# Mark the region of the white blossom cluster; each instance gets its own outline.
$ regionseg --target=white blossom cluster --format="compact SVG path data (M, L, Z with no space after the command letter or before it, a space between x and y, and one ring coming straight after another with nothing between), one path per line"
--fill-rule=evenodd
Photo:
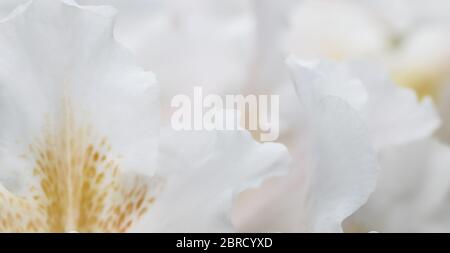
M371 232L450 232L450 0L89 0L1 0L0 5L0 232ZM230 94L279 96L279 138L273 141L260 141L258 129L176 131L171 126L171 99L178 94L192 94L194 87L201 87L203 92L225 97Z

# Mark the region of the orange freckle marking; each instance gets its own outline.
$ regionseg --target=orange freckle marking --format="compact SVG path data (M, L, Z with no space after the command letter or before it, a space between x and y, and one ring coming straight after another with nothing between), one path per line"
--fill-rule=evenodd
M89 182L85 181L82 186L82 191L86 192L89 191L90 186Z
M120 213L120 207L118 206L117 205L114 209L114 213L117 215L121 214Z
M137 203L136 206L137 209L140 209L143 203L144 199L142 198L140 198Z
M147 212L148 208L147 210L147 207L146 207L141 210L140 211L138 214L139 218L140 217Z
M95 152L93 158L93 159L96 163L98 161L100 156L98 152Z
M95 181L97 185L101 183L103 180L105 176L105 175L103 172L101 173L97 176L96 181Z
M87 175L85 175L89 178L91 178L96 174L96 170L95 167L89 167L87 173Z
M125 213L121 213L118 220L118 224L120 227L120 223L121 225L124 221L125 217Z
M100 213L102 211L103 207L103 205L99 205L95 208L94 212L96 213Z
M133 207L132 203L129 203L126 207L126 211L127 213L131 213L133 209Z

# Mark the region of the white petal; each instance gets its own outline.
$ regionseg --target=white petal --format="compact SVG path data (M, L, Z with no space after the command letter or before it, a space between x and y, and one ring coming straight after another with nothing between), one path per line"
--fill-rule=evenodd
M288 62L291 69L291 74L296 81L298 93L301 99L305 100L311 98L315 100L320 101L323 97L328 96L340 97L349 103L354 109L359 110L367 103L368 95L366 89L358 78L351 76L350 70L344 65L333 64L332 62L318 61L319 60L309 62L295 59L294 57L289 57ZM314 100L308 103L316 103Z
M375 187L377 164L374 151L371 145L367 128L357 112L342 99L335 96L319 94L323 91L314 90L314 78L307 80L307 75L304 80L295 80L299 96L304 100L303 106L307 112L303 121L307 128L298 126L297 130L302 132L292 152L294 158L292 171L287 178L279 178L265 184L261 188L247 193L237 213L237 222L242 230L247 231L316 232L341 232L341 222L364 204ZM298 77L296 72L293 77Z
M431 138L425 138L409 144L386 149L381 152L380 159L381 172L377 188L367 204L353 217L350 224L364 231L375 230L382 232L448 232L450 222L448 198L450 190L450 148L443 144Z
M23 145L27 145L36 137L48 120L58 121L66 99L70 102L76 116L88 121L96 130L108 137L119 153L124 155L123 163L143 171L152 170L155 151L158 122L158 112L157 93L152 73L144 72L134 64L131 55L112 39L113 20L110 7L81 7L45 0L32 3L0 26L0 80L2 124L0 128L0 139L3 146L19 142ZM137 165L136 161L146 161Z
M359 62L355 64L340 64L326 61L308 62L291 59L289 61L295 70L293 74L302 85L297 89L302 99L319 99L326 96L335 96L344 99L355 109L359 111L362 118L366 121L369 128L372 140L377 148L385 146L404 143L430 135L440 126L440 120L432 102L429 98L419 101L414 92L406 88L399 87L389 80L387 73L375 65L371 65Z
M367 128L356 112L351 109L346 103L337 98L333 99L323 99L317 112L321 115L313 126L317 133L318 142L315 152L317 152L317 164L314 172L315 176L310 192L317 196L315 208L312 212L316 217L317 223L312 231L341 231L341 222L365 203L375 187L376 183L378 162L369 137Z
M155 207L144 221L136 226L136 231L181 232L232 232L230 217L231 206L235 195L248 187L255 187L266 177L278 175L285 172L290 160L286 148L279 144L261 144L253 140L249 133L245 131L194 131L190 132L186 131L178 132L169 129L163 137L161 147L161 173L165 174L168 180Z
M369 100L364 113L371 132L374 144L378 147L401 144L420 139L430 135L439 128L441 121L431 98L427 97L420 101L413 90L401 87L392 82L389 78L387 73L375 65L361 63L352 64L353 74L358 77L367 88L369 93Z
M153 200L158 183L148 177L154 173L158 130L159 125L157 91L153 75L137 67L131 55L113 39L114 11L111 7L81 7L71 1L38 0L21 6L0 23L0 116L2 120L0 127L0 177L4 185L0 187L0 231L49 231L58 232L70 230L91 231L124 231L148 203L136 205L141 201Z

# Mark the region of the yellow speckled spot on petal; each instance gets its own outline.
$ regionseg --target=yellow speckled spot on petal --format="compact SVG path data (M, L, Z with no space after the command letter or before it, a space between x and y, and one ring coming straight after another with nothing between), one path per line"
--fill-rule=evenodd
M113 153L112 148L107 138L100 137L87 125L81 125L77 124L71 111L70 107L66 107L62 124L50 124L43 130L43 134L36 142L31 144L28 157L33 160L35 165L33 172L34 185L30 185L28 193L23 196L15 196L0 185L0 232L67 232L71 231L86 232L124 232L131 226L143 215L155 198L154 193L159 187L157 182L146 177L137 175L125 176L118 160L118 156Z

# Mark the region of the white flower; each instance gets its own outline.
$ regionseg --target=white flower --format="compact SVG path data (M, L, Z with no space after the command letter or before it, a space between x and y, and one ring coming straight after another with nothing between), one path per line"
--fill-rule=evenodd
M369 129L371 140L379 153L380 164L382 171L379 185L374 196L358 218L359 225L368 226L363 230L378 229L385 231L418 231L420 227L430 231L434 228L440 231L445 229L447 216L432 215L432 213L445 213L446 205L429 205L421 200L446 194L447 189L437 187L434 191L440 193L432 195L429 190L424 190L423 185L434 186L429 178L439 177L432 163L424 164L417 173L425 176L419 177L415 184L402 184L404 169L410 166L407 158L393 160L394 156L389 153L408 152L420 143L437 142L431 137L440 126L439 137L448 141L450 137L448 110L450 89L448 85L450 78L448 46L448 2L436 0L429 3L421 1L348 1L305 1L284 10L288 15L288 25L283 25L283 15L274 16L265 15L266 22L259 21L266 29L261 29L272 42L263 55L271 55L259 58L269 60L260 63L261 70L253 88L257 89L262 79L266 90L282 94L282 130L283 142L293 150L298 149L292 138L303 130L297 116L299 106L280 66L280 61L273 60L292 53L309 58L323 57L339 59L362 59L380 62L390 69L391 74L360 62L349 66L320 62L302 63L297 76L307 85L314 79L318 80L315 87L319 91L343 98L357 111ZM439 151L447 148L442 144L432 146L432 151L422 156L423 160L445 160L448 153ZM398 88L389 79L389 75L394 76L397 83L415 88L422 100L417 99L413 92L403 88ZM397 6L402 15L391 15L394 19L390 21L380 19L378 14L389 13ZM419 204L424 205L423 210L428 209L426 215L406 211ZM404 199L395 192L414 195L430 194L419 199ZM408 218L400 219L394 224L394 215L400 217L402 212L411 214ZM389 212L384 210L388 207L400 210ZM373 5L378 5L380 12L374 11ZM383 201L391 203L388 205L378 205ZM439 111L439 117L434 106L435 102ZM442 179L441 185L446 185L446 179ZM434 102L427 95L433 95ZM274 29L274 23L279 25ZM272 22L266 20L271 18Z
M58 232L189 231L232 231L226 214L234 194L250 183L254 184L286 167L288 161L287 152L282 145L256 143L246 132L214 133L184 133L170 134L158 140L159 119L158 92L153 75L137 67L129 54L113 38L113 9L106 7L82 7L71 1L38 0L19 7L0 24L0 115L2 123L0 127L0 232ZM159 153L157 148L159 142L163 142Z
M393 76L397 83L414 88L421 97L428 95L432 95L439 104L440 95L446 82L450 80L450 50L448 46L450 42L450 22L441 24L425 24L411 31L403 36L402 41L395 50L388 55L389 64Z
M70 1L64 4L57 1L37 1L20 6L1 24L0 31L1 58L0 63L1 94L0 111L2 122L0 133L2 173L20 173L21 188L14 192L1 188L1 231L119 231L124 229L145 209L154 197L152 191L158 184L149 184L134 173L150 173L154 172L157 147L158 111L157 91L153 75L135 67L127 52L112 39L112 16L115 10L105 7L81 7ZM120 209L129 205L132 209Z
M282 55L294 54L305 59L324 58L341 59L368 59L381 61L389 67L390 73L399 84L415 88L420 96L432 95L438 98L443 84L450 79L450 51L447 46L450 36L448 13L448 2L439 0L424 4L420 1L358 1L348 0L326 1L320 0L312 1L306 0L283 10L284 15L267 15L258 21L269 40L279 42L269 45L276 49L265 46L266 51L276 51ZM273 25L281 23L285 15L287 19L287 25ZM267 4L263 8L270 14L271 5ZM268 45L265 41L258 41L259 45ZM437 11L445 15L437 16ZM432 17L430 13L436 13Z
M402 0L392 1L379 0L375 1L366 1L366 7L372 11L385 26L394 42L392 49L388 50L383 57L386 61L396 82L402 85L414 88L421 97L428 95L433 96L435 102L438 106L441 117L446 118L445 107L445 102L442 95L449 85L450 79L450 50L448 46L450 42L450 5L448 1L442 0L433 0L425 2L418 0ZM449 124L444 120L444 128Z
M356 214L354 218L350 220L349 230L366 231L376 230L382 232L446 231L447 221L450 217L446 215L437 216L436 213L445 213L448 208L444 201L450 188L450 182L447 176L450 172L447 168L450 161L450 149L444 145L432 139L432 135L440 126L440 119L430 99L425 97L421 102L411 90L397 86L389 79L387 74L372 64L365 64L361 62L354 64L341 64L325 61L319 61L311 63L296 61L295 68L295 73L299 81L304 84L305 89L313 89L323 96L334 96L346 100L358 113L368 127L372 142L375 146L378 153L378 159L381 168L376 190L363 209ZM308 88L308 83L313 86Z
M349 103L354 109L358 111L368 126L372 141L377 149L388 146L405 143L420 138L428 136L440 126L440 119L430 98L425 98L422 102L418 100L414 92L408 89L397 86L390 80L386 72L375 64L357 62L346 64L323 60L309 62L299 61L293 66L296 70L295 75L300 82L305 86L312 85L312 89L317 90L319 94L340 97Z
M292 62L294 80L301 103L301 107L297 109L297 115L290 116L300 118L301 124L297 125L297 133L290 138L295 138L294 145L290 150L293 156L293 163L291 171L287 177L280 177L265 184L258 189L244 193L235 212L235 221L243 231L251 231L314 232L342 232L341 222L364 204L375 187L377 164L374 151L370 143L368 132L357 111L350 106L344 99L325 93L315 88L315 78L307 75L303 78L297 75L297 62Z

